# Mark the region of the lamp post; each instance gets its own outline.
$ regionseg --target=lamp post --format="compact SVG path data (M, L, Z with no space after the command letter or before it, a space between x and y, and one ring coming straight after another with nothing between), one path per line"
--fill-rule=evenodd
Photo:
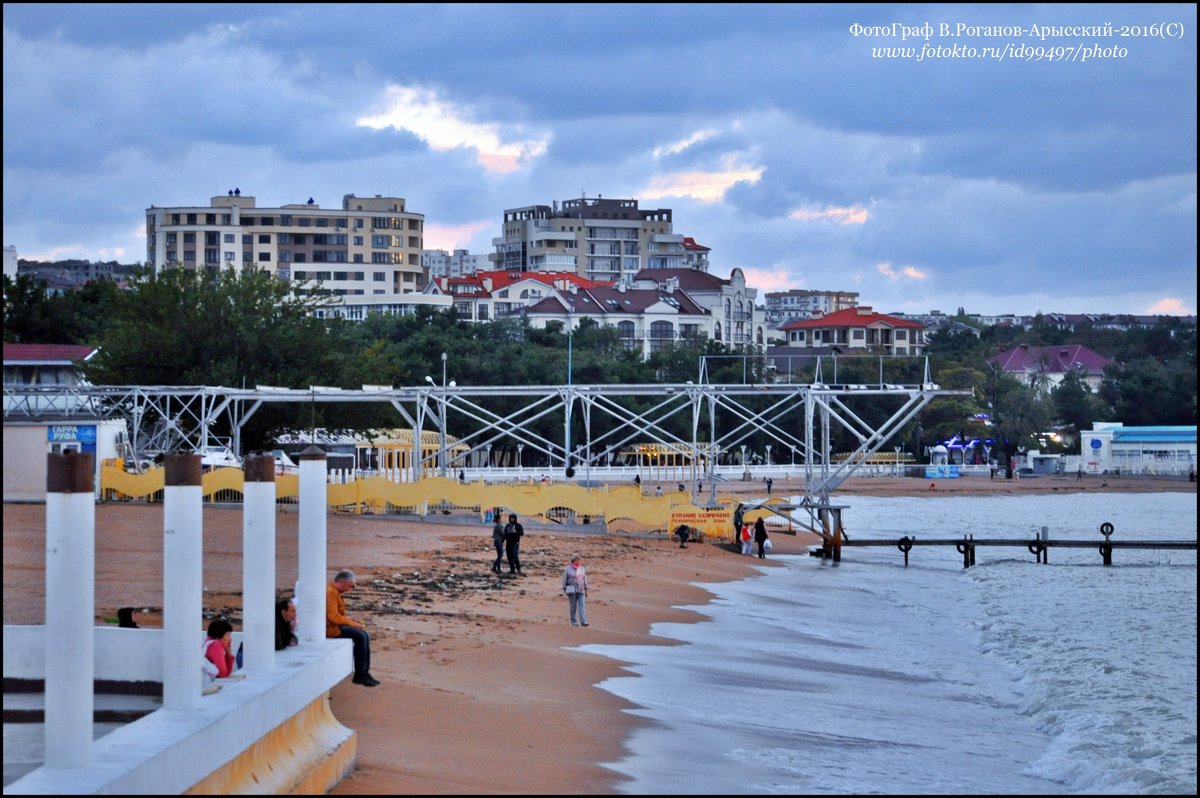
M519 442L517 446L518 452L518 475L520 475L522 469L523 463L523 452L524 444Z
M766 457L766 464L769 468L771 464L771 460L770 456L772 445L769 444L765 445Z
M446 378L447 359L448 357L445 351L441 352L442 372L442 387L445 388L447 383Z

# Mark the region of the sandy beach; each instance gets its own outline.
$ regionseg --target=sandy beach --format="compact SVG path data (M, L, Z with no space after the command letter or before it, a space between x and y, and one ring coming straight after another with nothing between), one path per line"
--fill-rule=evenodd
M569 650L582 643L665 644L647 634L653 622L699 620L674 606L705 603L709 594L697 585L741 578L772 562L738 556L725 542L690 543L685 550L661 533L632 531L603 534L568 532L554 525L527 523L521 558L526 577L495 576L488 571L494 556L489 530L473 516L442 517L429 521L330 513L328 526L329 568L349 567L358 574L358 587L345 596L350 613L365 620L372 637L372 672L383 684L372 689L343 682L332 693L333 714L358 733L358 762L354 773L335 788L334 794L613 793L620 776L599 764L619 759L635 718L621 700L593 685L621 671L621 662ZM99 623L125 605L147 609L137 619L143 626L161 625L162 506L105 503L97 507L96 606ZM4 505L4 623L40 623L44 615L44 505ZM204 511L205 609L240 619L242 513L238 506L207 506ZM1161 480L1088 477L1080 483L1073 477L1017 481L968 478L938 481L936 495L1023 492L1195 491L1195 483ZM592 588L588 599L589 627L570 627L559 581L571 554L582 554ZM838 492L850 507L846 530L853 533L853 495L927 495L929 482L915 479L863 478L848 481ZM289 595L296 576L297 515L279 514L277 586ZM776 553L803 553L816 539L773 530ZM721 493L751 498L764 495L760 483L734 483ZM800 492L785 480L775 480L776 496Z

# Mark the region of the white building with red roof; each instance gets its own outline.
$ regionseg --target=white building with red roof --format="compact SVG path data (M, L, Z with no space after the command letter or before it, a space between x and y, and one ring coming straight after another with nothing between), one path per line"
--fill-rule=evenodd
M465 321L485 322L517 313L547 297L575 290L609 287L611 283L594 281L572 272L543 271L539 272L504 271L481 271L474 274L456 277L432 279L425 293L451 296L458 319Z
M787 335L787 347L802 350L829 350L836 346L841 353L858 354L918 355L924 350L925 325L876 312L869 306L857 306L805 320L787 323L781 329Z

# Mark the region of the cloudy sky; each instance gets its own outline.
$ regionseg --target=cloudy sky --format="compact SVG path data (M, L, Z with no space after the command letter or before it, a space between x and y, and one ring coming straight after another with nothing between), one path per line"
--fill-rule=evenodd
M1196 313L1197 12L1194 5L424 5L64 5L5 3L3 52L4 244L29 259L145 260L144 211L149 206L200 205L236 186L266 207L308 201L338 209L344 194L400 196L426 219L426 247L490 252L505 209L587 196L639 199L642 208L673 208L675 230L710 247L714 274L740 266L758 289L849 289L880 311Z

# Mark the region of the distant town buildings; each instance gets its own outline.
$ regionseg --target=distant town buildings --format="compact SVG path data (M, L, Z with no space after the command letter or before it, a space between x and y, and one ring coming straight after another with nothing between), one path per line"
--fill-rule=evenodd
M792 289L786 291L765 293L767 322L777 327L795 321L808 319L818 315L825 315L859 305L859 293L850 291Z
M452 254L440 249L425 249L422 254L422 263L427 280L446 277L456 278L491 269L491 260L488 255L474 254L465 249L455 249Z
M11 280L16 280L18 272L18 258L17 251L15 246L5 246L3 249L3 274Z
M418 293L425 287L422 266L424 215L407 211L403 197L360 198L351 193L344 196L340 210L323 209L310 197L307 203L258 208L254 197L233 189L227 195L213 197L208 206L149 208L146 213L147 259L157 271L169 267L258 268L284 280L303 284L301 292L319 284L338 295L353 296Z
M628 283L642 269L695 268L707 271L709 249L674 232L671 209L643 210L635 199L609 199L580 197L551 205L536 205L504 210L502 235L492 240L497 250L492 257L495 269L507 271L570 271L595 281Z
M670 293L681 290L694 302L712 315L713 323L710 337L737 349L745 349L751 346L765 346L768 342L769 328L764 310L756 305L757 289L747 286L743 270L735 267L727 280L707 273L684 268L642 270L634 276L633 285L638 288L653 288Z

